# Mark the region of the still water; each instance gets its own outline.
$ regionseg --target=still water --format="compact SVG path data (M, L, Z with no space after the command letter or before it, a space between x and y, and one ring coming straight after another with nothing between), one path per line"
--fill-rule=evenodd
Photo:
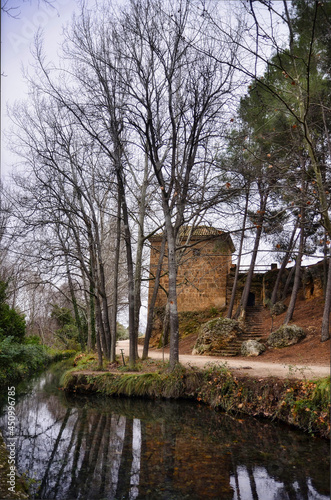
M325 500L330 498L329 445L327 441L309 436L279 424L217 413L206 407L184 401L150 401L129 399L68 396L58 389L58 380L64 365L58 364L23 389L24 394L17 398L16 413L16 462L18 470L31 478L31 498L49 500L108 500L112 499L203 500L208 499L257 500ZM6 439L6 415L1 414L0 426Z

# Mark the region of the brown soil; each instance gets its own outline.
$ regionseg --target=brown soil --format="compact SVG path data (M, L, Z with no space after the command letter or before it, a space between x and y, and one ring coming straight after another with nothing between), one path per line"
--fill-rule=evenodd
M267 349L262 355L252 358L237 356L233 357L191 356L192 350L199 333L190 334L180 341L179 348L180 359L181 363L203 367L206 363L220 360L228 364L229 369L234 370L237 375L251 377L265 377L274 376L282 378L287 377L305 378L307 376L311 378L325 377L329 374L330 358L330 341L320 342L323 307L323 300L319 298L305 300L298 299L292 323L302 327L306 333L306 338L296 345L281 349ZM285 313L274 318L273 322L267 307L261 313L263 335L261 341L265 342L272 330L276 330L283 322ZM141 367L142 372L151 372L159 369L162 364L162 349L150 348L149 353L149 358ZM119 341L117 347L117 354L120 354L119 349L123 349L126 357L129 353L129 341ZM109 366L106 371L117 373L122 364L121 360L117 363ZM101 374L106 372L94 372L87 369L80 373L91 374ZM197 321L202 323L209 320L202 314ZM169 347L165 347L165 360L168 360ZM293 374L289 373L289 366L294 366ZM300 367L298 372L295 367ZM141 344L138 349L142 350ZM123 373L131 373L127 371Z
M302 327L305 331L307 335L305 339L296 345L281 349L267 349L263 354L258 357L259 361L275 363L279 363L307 365L330 365L330 340L323 342L320 341L323 310L324 302L322 298L315 298L306 300L298 300L296 306L293 318L292 323ZM266 340L271 331L275 330L283 323L284 319L285 313L275 317L272 326L272 319L269 311L266 307L261 313L263 329L264 333L262 341ZM197 338L198 334L191 334L180 341L180 354L190 354ZM248 359L237 355L234 359L243 360Z

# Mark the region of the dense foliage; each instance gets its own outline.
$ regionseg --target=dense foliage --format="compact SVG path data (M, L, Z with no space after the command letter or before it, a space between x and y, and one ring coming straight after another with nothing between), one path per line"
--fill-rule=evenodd
M19 313L14 309L9 306L6 301L7 297L6 291L9 284L0 280L0 339L6 337L14 337L17 342L21 342L24 337L26 329L26 323L23 315Z
M51 357L43 346L34 344L17 343L14 337L7 337L0 342L0 385L3 386L8 382L13 380L22 379L40 369L45 367L50 362Z
M40 337L36 336L25 337L26 329L26 323L24 317L6 303L7 297L6 292L8 284L0 280L0 387L5 386L13 382L21 380L46 367L50 362L70 356L77 351L54 351L41 344Z
M9 384L23 380L48 366L52 362L72 356L76 351L69 350L65 351L54 351L42 345L37 341L32 341L27 338L24 342L18 343L14 337L7 337L0 341L0 387L4 387Z

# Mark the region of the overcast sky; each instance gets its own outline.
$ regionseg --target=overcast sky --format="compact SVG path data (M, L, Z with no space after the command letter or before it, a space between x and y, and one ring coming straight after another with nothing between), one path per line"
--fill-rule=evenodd
M74 10L78 8L78 0L49 0L49 5L43 0L8 0L6 6L11 8L10 15L1 12L1 118L1 172L3 180L12 170L12 166L15 161L15 157L9 153L5 136L10 127L10 121L7 111L7 105L11 105L18 99L25 99L27 90L22 75L22 67L27 65L32 61L31 50L36 32L40 28L44 30L46 52L48 57L54 61L61 39L62 26L66 25L70 20ZM1 0L1 5L5 3Z

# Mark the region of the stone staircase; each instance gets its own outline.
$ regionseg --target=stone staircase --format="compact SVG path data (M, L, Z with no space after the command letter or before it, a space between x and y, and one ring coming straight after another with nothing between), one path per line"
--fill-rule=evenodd
M242 342L249 340L259 340L263 337L262 322L261 317L262 305L256 305L254 306L248 306L246 310L246 321L245 332L238 339L231 343L227 348L222 350L218 352L214 352L213 355L229 357L233 356L240 355L240 350Z
M254 306L248 306L246 309L246 324L245 329L254 340L259 340L263 337L265 332L263 331L261 313L263 309L263 305L256 305Z

